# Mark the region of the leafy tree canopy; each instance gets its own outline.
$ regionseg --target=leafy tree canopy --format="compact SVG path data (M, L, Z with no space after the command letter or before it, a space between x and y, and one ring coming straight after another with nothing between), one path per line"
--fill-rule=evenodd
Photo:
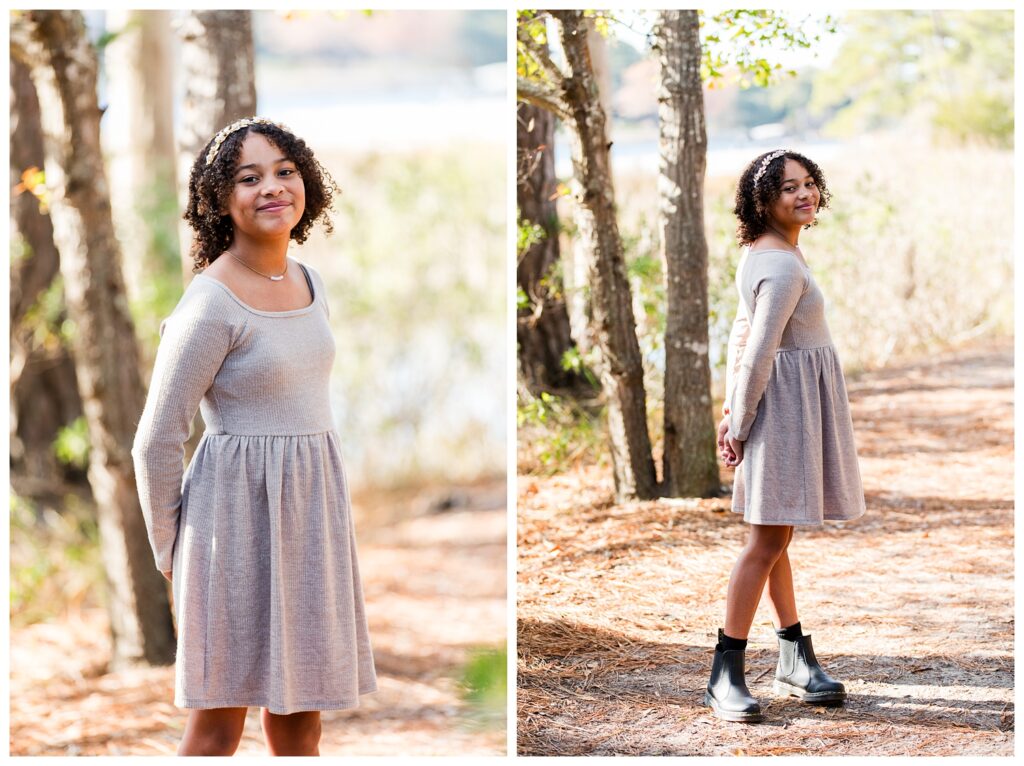
M930 126L938 132L960 140L976 139L1004 147L1013 146L1013 72L1014 42L1012 11L911 10L893 11L852 11L842 20L846 38L832 66L816 78L810 107L819 112L837 110L828 127L833 134L844 135L887 127L908 121Z

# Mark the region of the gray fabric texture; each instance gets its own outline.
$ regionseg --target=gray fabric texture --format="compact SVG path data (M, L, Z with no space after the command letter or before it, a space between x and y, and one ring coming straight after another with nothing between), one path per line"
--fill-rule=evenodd
M810 270L795 253L781 250L765 250L743 253L735 278L741 301L730 337L727 382L730 434L744 443L744 457L735 474L732 511L743 514L746 522L757 524L820 526L824 520L852 520L865 514L865 504L844 375L825 320L825 299Z
M312 278L313 302L307 307L279 313L252 309L215 278L197 275L160 329L161 339L146 402L132 449L139 495L157 568L172 573L177 635L175 705L186 708L261 706L277 714L357 707L359 695L377 690L365 615L347 481L329 402L329 377L335 353L323 280L313 268L302 266ZM185 442L197 407L207 427L186 470L183 465Z

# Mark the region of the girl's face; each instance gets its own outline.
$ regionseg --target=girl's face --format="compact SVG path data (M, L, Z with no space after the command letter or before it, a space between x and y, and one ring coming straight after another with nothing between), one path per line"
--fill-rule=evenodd
M820 199L820 193L812 177L802 164L792 159L786 158L780 195L768 209L769 216L776 225L786 227L802 226L809 224L814 220Z
M233 187L227 205L227 211L233 222L236 241L240 235L254 239L276 239L289 236L292 229L303 216L305 201L305 191L303 181L294 162L286 158L281 150L260 133L250 132L243 141L235 174Z

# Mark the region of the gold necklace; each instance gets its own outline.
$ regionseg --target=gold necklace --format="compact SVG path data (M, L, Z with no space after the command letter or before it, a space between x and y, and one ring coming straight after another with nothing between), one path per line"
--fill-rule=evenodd
M225 250L225 252L251 271L272 281L282 281L288 269L288 265L287 256L286 258L284 271L279 275L273 275L265 274L253 268L229 250Z

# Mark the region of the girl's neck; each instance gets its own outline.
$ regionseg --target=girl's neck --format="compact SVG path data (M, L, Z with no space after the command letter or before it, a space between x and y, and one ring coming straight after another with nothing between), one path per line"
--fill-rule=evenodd
M236 234L227 249L237 257L258 270L273 273L277 273L284 269L286 263L290 238L284 238L280 240L257 240Z
M799 249L798 241L801 228L800 226L792 227L787 228L771 221L767 225L768 231L783 240L793 248Z

